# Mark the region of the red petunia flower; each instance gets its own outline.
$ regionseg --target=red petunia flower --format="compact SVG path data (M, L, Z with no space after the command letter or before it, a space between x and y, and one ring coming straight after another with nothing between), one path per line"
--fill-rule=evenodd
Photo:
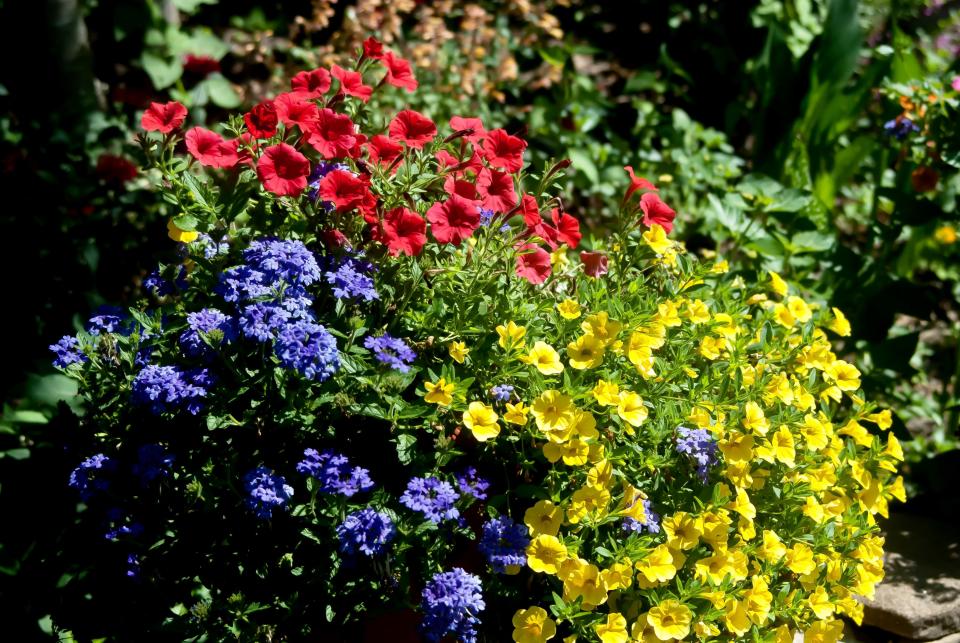
M365 57L373 59L381 59L384 55L384 51L383 44L372 36L363 41L363 49Z
M293 92L304 98L317 98L321 96L329 90L331 86L331 76L329 71L324 68L318 68L311 71L302 71L293 76L291 80L291 85Z
M187 54L184 59L183 66L184 72L194 74L205 77L213 73L221 71L220 62L215 58L205 55L201 55Z
M624 198L624 202L629 199L632 194L638 190L647 190L656 192L658 189L655 185L645 178L636 176L632 167L630 166L625 166L624 168L629 174L631 183L626 192Z
M547 279L551 271L551 267L550 254L535 244L523 244L518 249L518 254L516 260L516 274L524 278L532 284L541 284Z
M266 190L278 196L297 196L306 188L310 165L306 157L299 152L293 147L285 143L281 143L265 149L257 164L257 173Z
M576 248L582 237L579 224L576 218L566 213L561 213L560 209L554 208L551 212L551 218L557 233L557 238L563 243L572 249Z
M539 206L535 198L532 195L524 193L521 198L519 211L522 215L525 223L528 228L534 227L542 223L542 218L539 212Z
M330 159L351 156L356 143L356 133L354 124L347 115L338 113L328 108L324 108L318 111L317 118L308 133L308 143L312 146L325 158Z
M356 209L368 209L370 201L373 197L369 189L369 179L365 177L358 177L345 170L333 170L323 177L319 184L319 194L322 200L332 203L338 212L346 212Z
M479 143L487 134L481 119L479 118L454 116L449 119L449 125L454 132L469 130L473 131L464 135L463 138L468 141L475 144Z
M191 155L195 157L202 165L217 168L229 168L235 166L239 160L236 141L228 141L218 134L202 127L193 127L185 136L186 146Z
M124 157L105 153L100 155L97 161L95 170L98 177L106 183L120 185L136 177L138 172L137 167L129 160Z
M487 133L486 137L483 143L482 155L491 166L510 172L518 172L523 166L523 154L528 144L523 139L510 135L504 129L496 129Z
M373 92L373 88L363 84L362 73L346 70L337 65L333 65L331 69L331 75L340 82L340 91L344 94L358 98L365 102L369 100Z
M374 135L367 144L368 157L372 163L378 163L382 165L389 165L398 157L403 153L403 147L386 136L382 135Z
M385 214L382 229L383 233L381 240L387 247L391 255L402 253L411 256L419 255L426 241L426 223L420 215L406 208L399 207L391 210Z
M445 180L444 185L444 191L449 195L455 194L472 201L479 205L482 201L477 192L476 185L469 181L457 178L452 175L448 175Z
M391 52L387 51L381 60L387 69L387 73L384 80L389 84L397 87L405 89L409 92L415 91L419 85L414 75L410 62L405 59L396 56Z
M349 240L343 233L335 229L327 229L320 232L319 237L321 242L325 248L338 249L349 246Z
M458 195L453 194L444 203L436 203L427 211L427 218L431 225L431 233L438 242L442 244L451 243L458 246L466 239L470 237L480 224L480 216L478 206L473 202Z
M652 192L647 192L642 195L640 203L640 207L644 214L643 221L645 225L650 226L655 223L660 225L668 235L673 230L673 222L676 216L676 212L660 199L658 195Z
M596 278L608 273L608 257L602 253L598 252L581 251L580 258L584 266L584 271L588 276Z
M273 137L277 132L278 118L274 102L269 99L260 103L244 115L244 119L247 129L255 138L264 139Z
M156 131L163 134L167 134L174 130L179 128L183 123L187 115L187 110L185 106L175 100L164 104L153 102L150 105L145 111L141 119L141 125L144 130L149 131Z
M436 158L441 169L445 168L456 167L460 162L458 159L446 150L442 149L436 153Z
M507 173L485 168L480 171L477 183L477 190L483 200L483 207L498 213L507 213L518 203L512 176Z
M314 126L318 118L318 108L314 103L304 99L299 93L289 92L278 95L274 101L277 118L288 128L295 126L299 127L302 132L307 132Z
M405 143L409 148L422 149L425 145L433 140L437 133L436 127L433 121L419 112L407 109L398 113L391 122L388 129L390 137L395 140Z

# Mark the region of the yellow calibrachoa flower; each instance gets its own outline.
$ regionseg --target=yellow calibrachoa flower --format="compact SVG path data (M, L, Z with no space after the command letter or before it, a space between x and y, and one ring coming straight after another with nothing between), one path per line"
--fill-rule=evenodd
M679 308L676 302L668 301L658 305L658 309L654 320L659 324L665 327L673 327L680 326L682 322L679 315Z
M696 325L706 323L710 321L710 312L708 306L702 301L697 299L688 302L683 314L690 322Z
M540 500L533 506L527 509L524 515L524 523L528 528L530 535L534 537L542 535L556 536L558 532L563 519L563 510L549 500Z
M576 524L589 515L599 518L606 514L606 509L610 501L611 496L609 490L592 486L584 486L574 492L571 497L571 503L567 510L567 520L572 524Z
M809 306L801 297L791 296L786 299L787 307L792 317L799 323L805 323L810 320L812 316L812 312Z
M752 624L747 613L745 605L740 601L732 598L727 600L724 606L724 612L723 621L726 628L730 633L739 636L744 635L750 628Z
M553 347L542 341L537 341L527 355L521 357L521 360L536 367L539 372L545 375L553 375L561 373L564 367L560 359L560 355Z
M513 628L512 639L517 643L544 643L556 635L556 623L548 617L547 611L537 605L526 609L517 610L512 619Z
M672 549L688 550L694 548L698 544L702 531L697 519L685 512L678 512L663 519L661 525L667 536L667 545Z
M753 457L754 437L750 434L744 434L734 431L724 439L719 442L719 449L723 454L725 459L728 463L749 462Z
M588 315L581 324L581 328L585 334L591 335L608 345L615 341L622 328L622 324L616 321L609 319L609 315L606 311Z
M617 411L618 416L630 425L634 427L638 427L647 419L649 412L644 403L642 397L635 393L630 391L622 391L619 396Z
M792 468L795 463L795 447L793 435L785 425L781 425L778 431L770 436L769 442L757 447L756 451L757 457L769 463L780 462Z
M619 388L616 383L599 380L592 390L592 394L598 403L605 406L617 406L619 403Z
M774 320L779 324L787 328L791 328L796 325L797 319L786 305L782 303L778 303L773 307Z
M501 348L508 350L515 347L520 348L524 346L524 339L526 331L525 327L517 325L514 321L510 321L505 325L498 325L496 328L499 338L498 342Z
M749 431L765 435L769 430L769 423L761 407L756 402L748 401L744 408L744 416L741 422L742 426Z
M620 613L608 613L606 622L595 626L594 630L602 643L628 643L630 636L627 631L627 621Z
M575 438L563 443L547 442L543 447L543 451L546 458L549 462L554 463L562 459L564 464L570 466L581 466L587 463L589 452L589 446L586 442Z
M860 379L861 373L854 365L842 360L834 360L826 369L824 374L827 379L835 384L841 391L854 391L860 388Z
M581 370L600 366L603 360L605 351L605 344L593 335L586 334L577 338L577 340L567 345L567 352L570 366L576 369Z
M633 578L633 567L629 560L613 563L609 568L605 569L601 573L604 585L608 591L612 591L629 588L632 584Z
M671 599L663 601L648 611L647 616L647 623L653 627L656 637L663 641L668 641L673 639L681 640L688 636L693 615L692 611L685 605L676 600Z
M168 232L168 237L176 242L185 243L191 243L195 241L199 238L199 233L196 231L189 231L181 229L175 224L173 219L169 219L167 226Z
M663 255L672 248L673 242L667 237L664 229L659 224L652 224L649 230L643 233L642 237L646 244L658 255Z
M579 597L583 598L582 604L585 609L590 610L607 601L607 590L603 582L602 572L595 566L580 558L569 558L560 565L557 576L563 581L564 591L564 599L568 601L574 601Z
M954 226L946 224L937 228L934 233L935 240L941 244L946 245L951 245L957 241L958 237L957 229Z
M568 551L562 542L552 535L539 535L532 540L528 546L526 552L528 566L535 572L540 572L550 574L556 574L560 564L568 558Z
M762 626L767 620L770 613L773 596L769 589L767 581L762 577L754 576L752 580L752 587L745 592L742 600L748 617L755 625Z
M449 344L448 350L451 358L458 363L463 364L470 351L470 349L466 347L465 343L461 341L454 341Z
M825 619L829 617L834 613L835 609L834 601L830 597L826 590L822 587L818 587L807 597L807 603L813 613L820 619Z
M566 299L558 304L557 305L557 309L559 313L564 319L571 320L579 318L581 315L581 309L579 304L577 301L570 299Z
M892 425L892 414L889 408L881 411L867 415L865 418L867 421L875 423L880 429L885 430L889 429Z
M424 400L428 403L437 404L443 406L447 406L451 404L453 399L452 395L455 389L455 384L446 382L445 378L441 377L434 383L428 382L424 382L425 393Z
M569 263L569 259L567 255L568 248L565 244L550 252L550 259L553 270L558 272L563 270Z
M722 337L707 336L702 339L700 344L699 351L702 356L710 360L715 360L719 358L723 351L727 349L727 342L726 338Z
M787 550L784 560L787 567L796 574L807 574L812 572L816 567L816 563L814 559L813 552L809 546L803 543L797 543Z
M500 434L500 427L497 422L498 416L492 407L478 401L474 401L469 404L467 411L463 413L462 419L464 426L470 429L476 439L482 442L495 437Z
M804 631L803 639L805 643L837 643L843 632L843 621L830 619L828 620L819 620L812 623L810 627Z
M833 307L831 310L833 314L833 318L828 328L843 337L851 336L850 335L852 331L850 323L843 313L839 308Z
M540 432L547 432L567 429L574 419L575 408L571 398L556 390L546 390L532 403L531 410Z
M635 563L635 567L640 574L650 583L662 583L671 580L676 575L677 567L674 562L674 556L670 549L665 545L660 544L642 560Z
M778 562L785 556L787 549L777 534L771 530L765 530L763 533L763 541L759 553L760 557L769 563L774 564Z
M771 289L778 295L782 297L786 295L788 291L788 285L777 272L769 271L770 283Z
M528 415L530 408L525 406L523 402L521 401L515 404L507 402L505 406L507 410L503 417L506 422L518 425L525 425L528 419Z

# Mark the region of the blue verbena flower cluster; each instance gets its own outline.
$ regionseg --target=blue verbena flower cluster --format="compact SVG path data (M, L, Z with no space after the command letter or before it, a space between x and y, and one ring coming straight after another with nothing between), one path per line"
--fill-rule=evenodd
M213 350L208 343L216 345L233 341L236 337L236 326L233 319L215 308L206 308L187 315L188 330L184 331L180 337L180 344L186 354L191 357L207 357L213 354Z
M147 444L140 447L138 451L138 460L132 467L132 473L140 478L141 483L145 486L159 478L169 477L175 457L159 444Z
M138 373L133 382L133 401L137 404L147 405L154 414L160 414L164 412L174 412L184 408L195 416L203 407L203 403L209 388L213 383L213 379L207 368L184 371L174 366L147 365Z
M406 489L400 498L400 503L412 510L420 512L433 523L438 524L445 520L451 520L459 518L459 511L454 505L460 496L449 483L434 477L414 477L409 481Z
M505 402L509 401L515 388L511 385L506 384L502 384L493 387L491 390L491 394L494 399L498 401Z
M248 495L247 504L262 520L271 518L275 509L284 509L293 495L294 491L292 487L288 485L282 476L273 474L270 469L263 467L257 467L246 474L244 478L244 485Z
M200 233L195 241L191 245L202 253L205 259L211 260L219 256L226 255L229 251L230 247L226 238L221 239L219 242L215 240L209 235L205 233Z
M373 352L375 358L380 362L386 364L392 368L404 373L409 372L410 366L416 358L416 353L401 339L392 337L388 334L384 334L378 337L368 336L364 342L364 346Z
M884 125L884 129L888 135L892 136L899 140L905 139L910 134L921 130L911 119L904 117L899 117L888 121Z
M90 335L98 336L102 333L115 333L123 331L123 325L129 318L123 314L121 310L115 307L104 307L100 313L90 318L87 323L85 328Z
M153 271L143 280L142 284L143 288L151 292L157 297L163 297L175 294L179 290L185 290L188 285L186 268L181 265L175 268L177 272L172 282L163 277L163 268Z
M642 533L645 528L648 533L657 534L661 531L660 523L661 519L660 515L653 511L650 500L645 498L639 498L635 502L641 502L644 513L645 521L640 521L633 518L627 518L622 522L622 527L626 532ZM633 505L627 508L631 509Z
M372 557L380 555L396 534L396 529L390 517L369 507L348 514L344 520L336 529L340 544L340 552L349 555L355 555L358 551L367 556Z
M461 568L454 568L449 571L436 574L423 590L421 606L424 616L422 631L427 640L436 643L449 634L455 640L465 643L475 643L477 636L477 627L480 623L478 616L486 607L482 594L482 586L479 577L468 573Z
M319 481L319 492L337 494L350 497L362 491L366 491L373 488L374 484L369 475L369 471L365 468L351 466L348 458L331 450L326 450L321 453L315 449L309 448L304 451L304 459L296 465L297 472L311 476Z
M698 476L702 482L707 483L709 468L718 462L717 449L717 442L706 429L691 429L681 426L677 428L676 448L679 453L687 455L696 462Z
M56 343L49 346L49 349L54 353L55 357L53 361L53 365L58 368L66 368L72 364L88 362L88 358L82 351L79 340L75 337L67 335L63 337Z
M505 515L493 519L485 523L482 528L482 533L478 547L494 571L500 573L507 571L507 567L514 566L522 566L526 564L526 549L530 542L526 525L517 523Z
M317 324L312 310L313 300L304 288L320 280L322 273L314 255L302 242L294 240L284 241L269 238L255 241L242 253L246 264L228 269L221 276L217 291L228 302L237 304L240 310L238 324L240 331L246 338L261 342L273 342L274 353L283 366L297 370L308 378L323 381L330 377L338 369L340 362L335 339L323 325Z
M327 270L323 273L327 283L332 286L333 293L336 298L369 301L380 298L371 276L375 269L372 263L363 260L362 255L358 254L354 256L348 255L340 257L327 257Z
M490 481L480 477L475 467L469 466L456 476L457 485L461 493L466 496L471 496L477 500L483 500L487 498L487 491L490 486Z
M84 501L88 501L94 497L97 492L104 491L109 488L108 474L116 469L116 463L112 459L101 453L92 456L83 461L69 476L69 486L77 490Z

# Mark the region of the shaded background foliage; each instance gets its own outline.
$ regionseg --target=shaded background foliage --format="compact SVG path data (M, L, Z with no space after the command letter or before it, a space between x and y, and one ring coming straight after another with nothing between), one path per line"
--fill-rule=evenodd
M143 2L48 0L0 4L0 169L0 192L8 199L0 217L0 233L12 249L0 256L7 282L9 343L0 380L5 403L0 424L0 510L8 525L0 545L0 601L29 639L42 637L50 611L88 609L83 600L56 590L69 561L86 561L68 573L110 573L97 565L94 543L60 542L61 525L76 519L76 501L64 484L76 458L60 446L70 442L71 420L53 409L72 395L71 385L51 371L45 346L84 320L75 314L107 303L124 305L158 257L172 251L163 226L173 212L123 160L137 164L140 152L134 140L141 109L164 96L187 103L194 123L216 122L229 110L274 94L292 71L340 61L372 32L416 61L422 90L412 100L438 122L456 113L475 113L531 139L531 161L571 158L566 205L598 235L608 225L624 183L622 166L629 165L657 180L679 212L679 232L690 248L706 254L719 250L746 279L773 269L845 310L854 327L846 346L863 356L864 389L896 410L895 431L909 442L916 505L944 506L947 472L958 442L958 255L956 91L950 89L960 37L959 2L788 0L669 2L602 3L572 0L545 2L287 1L147 0ZM899 142L883 125L900 116L922 122L922 129ZM937 179L932 187L916 181L918 167ZM110 613L90 613L91 622L109 623ZM145 588L141 609L157 609Z

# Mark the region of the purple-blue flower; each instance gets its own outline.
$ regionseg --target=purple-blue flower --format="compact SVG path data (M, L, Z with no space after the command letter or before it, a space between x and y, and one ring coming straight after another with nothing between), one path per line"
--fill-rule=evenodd
M123 324L126 319L121 313L120 309L113 307L105 307L101 313L90 318L86 325L87 332L94 336L98 336L102 333L115 333L121 330Z
M438 524L445 520L451 520L459 518L459 511L454 505L460 496L449 483L434 477L414 477L409 481L405 491L400 498L400 503L412 510L420 512L433 523Z
M105 539L114 541L125 535L136 537L143 533L144 529L142 524L132 519L132 517L126 514L120 508L112 508L108 510L106 515L109 526L108 530L104 534Z
M215 308L206 308L201 311L189 313L187 317L188 329L181 334L179 342L187 356L198 357L210 355L212 351L207 342L217 345L233 341L236 337L236 329L233 319Z
M660 515L654 512L650 500L645 498L639 498L633 502L641 502L644 513L645 523L633 518L625 518L622 524L622 528L626 531L630 532L641 533L645 528L649 533L656 534L660 533Z
M321 272L314 255L300 240L281 240L274 238L261 238L253 241L243 253L244 262L254 270L262 274L267 283L276 284L281 281L291 285L309 285L321 279Z
M706 429L691 429L681 426L677 428L676 448L679 453L688 455L696 464L698 475L702 482L706 483L709 468L718 462L717 449L717 442Z
M309 448L304 451L304 459L296 465L297 471L303 474L311 476L319 481L319 492L338 494L348 497L352 496L359 492L371 489L374 485L367 469L351 466L348 458L327 449L321 453L315 449Z
M88 362L88 358L81 350L79 340L75 337L67 335L63 337L56 343L49 346L49 348L55 355L53 365L58 368L66 368L72 364Z
M416 357L416 353L410 349L402 339L392 337L388 333L378 337L368 336L364 342L364 346L373 352L376 359L380 362L388 365L392 368L404 373L409 372L410 366Z
M385 514L368 507L348 514L344 520L336 529L340 542L340 552L349 555L355 555L358 551L367 556L372 557L380 555L397 533L391 518Z
M526 564L526 549L530 541L526 525L517 523L505 516L501 516L488 521L482 526L482 532L478 547L496 573L504 573L509 566L522 566Z
M509 401L515 388L511 385L506 384L502 384L493 387L491 390L491 394L494 399L498 401L505 402Z
M225 236L220 242L215 241L211 236L205 233L200 233L194 243L193 241L194 246L201 251L204 257L209 260L213 259L218 256L228 254L230 246Z
M280 327L274 346L275 353L285 367L295 369L311 380L323 381L330 377L339 367L339 356L335 339L323 326L307 320L299 320Z
M207 393L207 387L212 384L212 378L206 369L195 369L188 371L183 371L173 366L146 365L135 377L132 387L134 403L148 405L153 414L160 414L167 411L173 412L185 408L189 413L196 415L202 407Z
M263 467L257 467L246 474L244 478L244 485L248 495L247 504L260 518L267 519L271 518L275 509L284 509L294 492L293 488L287 484L282 476L273 474L270 469Z
M290 312L277 303L267 302L259 302L245 305L239 317L239 326L243 335L249 339L264 342L272 340L277 330L289 322L291 318Z
M487 491L490 486L490 481L480 477L475 467L469 466L456 476L457 485L461 493L466 496L471 496L478 500L483 500L487 498Z
M221 274L220 281L215 290L225 301L233 303L252 300L266 297L272 294L271 285L264 274L246 265L242 265L230 268Z
M138 461L132 467L133 474L139 477L142 484L146 485L158 478L168 477L175 458L162 446L158 444L147 444L140 447L138 451Z
M903 140L911 133L919 131L919 127L910 119L905 117L899 117L888 121L884 124L884 128L887 133L899 140Z
M101 453L92 456L83 461L70 475L68 485L77 490L84 501L89 501L98 491L104 491L109 488L109 474L115 470L116 466L115 461Z
M436 643L448 635L452 635L453 639L465 643L475 643L477 636L476 627L481 623L477 615L485 609L485 604L482 594L482 585L479 577L466 572L461 568L454 568L449 571L436 574L423 590L421 606L424 616L422 631L427 640Z
M333 288L333 293L336 298L370 301L380 298L373 281L369 275L373 270L373 265L356 257L346 256L339 258L329 258L330 268L323 274L326 280Z

